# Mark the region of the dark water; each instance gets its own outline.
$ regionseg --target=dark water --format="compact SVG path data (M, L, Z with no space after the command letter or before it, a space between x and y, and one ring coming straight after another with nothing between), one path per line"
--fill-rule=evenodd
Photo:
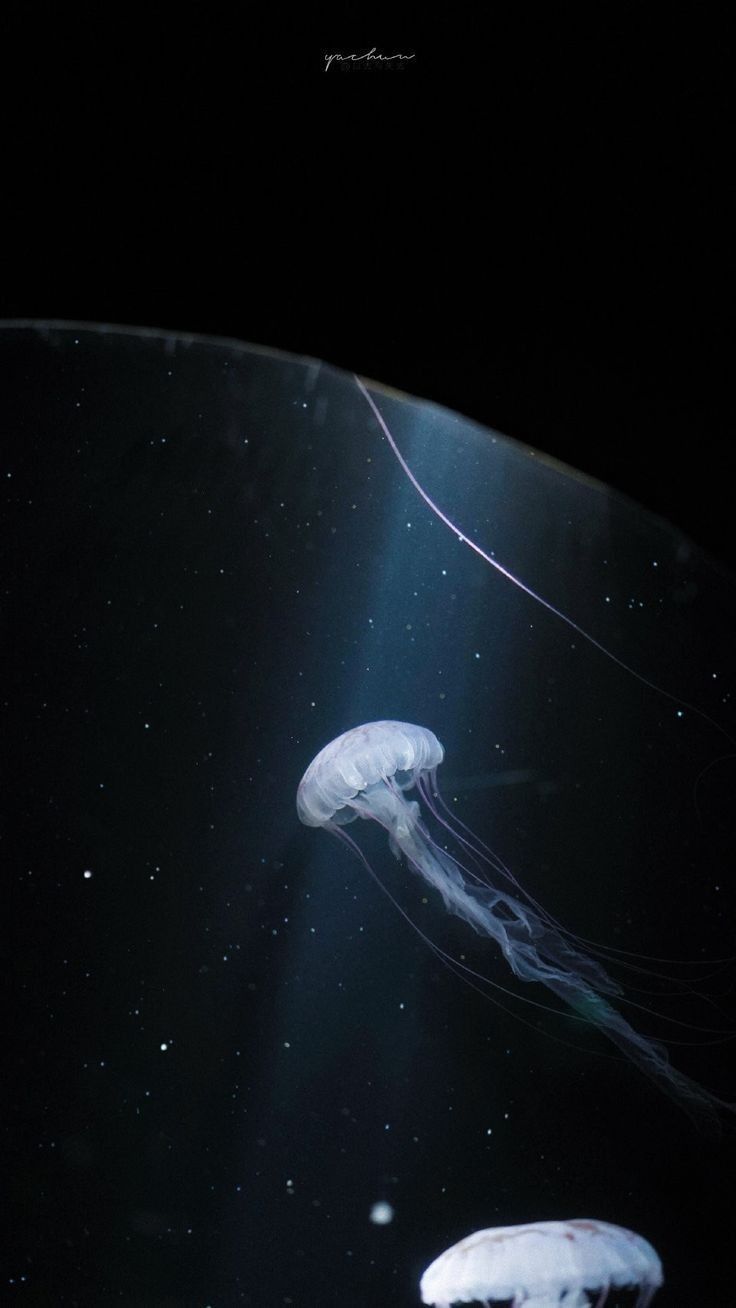
M539 987L515 981L493 943L479 939L394 858L373 823L353 831L390 893L436 943L489 978L485 994L464 985L421 941L345 848L296 820L295 789L310 758L336 734L365 721L390 717L431 727L446 747L439 781L448 803L565 927L608 946L666 959L727 959L733 947L733 743L732 683L735 583L665 523L541 457L443 411L373 390L413 473L464 532L671 699L645 686L489 567L431 514L401 470L352 378L323 367L221 343L97 331L5 329L0 335L6 498L3 576L11 635L3 690L11 764L5 811L13 1022L6 1066L13 1225L2 1301L24 1304L383 1306L417 1304L420 1272L444 1248L481 1226L590 1216L641 1231L660 1253L667 1278L656 1304L735 1303L729 1187L736 1154L732 1121L716 1139L697 1132L687 1117L589 1026L524 1001L561 1006ZM733 968L652 964L672 980L618 970L636 1007L624 1009L635 1027L668 1042L673 1063L720 1097L736 1098L732 1066ZM390 1203L393 1221L370 1220L377 1202Z

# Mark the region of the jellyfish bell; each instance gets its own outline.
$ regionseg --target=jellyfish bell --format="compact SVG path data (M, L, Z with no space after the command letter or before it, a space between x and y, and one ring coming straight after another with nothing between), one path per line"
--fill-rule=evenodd
M509 1300L515 1308L585 1308L593 1302L603 1304L610 1289L637 1290L636 1308L646 1308L663 1282L662 1264L652 1245L641 1236L622 1227L591 1219L575 1219L566 1221L550 1221L481 1230L461 1240L435 1259L420 1278L421 1303L441 1308L478 1301L486 1305Z
M447 911L465 920L479 935L494 939L517 979L542 983L580 1018L597 1026L631 1061L674 1100L706 1131L718 1132L718 1108L734 1109L671 1066L666 1048L636 1031L610 1000L622 996L622 989L578 938L566 930L526 892L507 867L468 829L452 815L441 797L436 774L445 754L441 743L429 728L392 720L380 720L349 729L321 749L303 775L296 794L299 820L311 827L324 827L346 842L374 878L383 885L357 843L343 828L357 817L374 820L386 830L392 851L441 896ZM432 837L428 824L431 816L454 840L459 856L450 853ZM406 792L415 789L419 800L409 800Z
M365 724L344 732L321 750L306 770L297 790L297 810L300 821L309 826L343 825L359 817L390 817L399 824L409 825L402 808L411 806L401 799L401 793L414 787L426 773L432 774L443 760L444 750L434 733L426 728L403 722L385 720Z

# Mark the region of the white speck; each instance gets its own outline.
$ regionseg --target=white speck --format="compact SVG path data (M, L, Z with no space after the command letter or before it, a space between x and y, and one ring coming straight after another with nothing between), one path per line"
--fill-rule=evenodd
M168 1042L162 1042L160 1045L160 1051L164 1052L168 1050L169 1046Z
M388 1224L393 1220L394 1214L394 1210L391 1204L385 1201L380 1201L373 1204L370 1211L370 1221L378 1225L384 1225Z
M83 873L83 878L87 880L91 879L93 875L93 871L86 869Z
M283 1042L283 1047L287 1049L288 1049L292 1046L290 1046L290 1042L286 1041Z

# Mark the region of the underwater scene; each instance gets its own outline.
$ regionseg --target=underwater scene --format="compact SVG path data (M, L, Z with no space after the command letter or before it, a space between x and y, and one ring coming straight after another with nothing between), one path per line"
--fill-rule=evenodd
M730 1189L735 1163L734 844L736 583L672 524L550 457L448 411L322 364L229 341L120 328L18 322L1 328L2 427L6 446L5 580L10 646L4 698L13 761L5 808L12 1023L7 1077L11 1231L3 1303L158 1308L379 1308L482 1303L523 1308L736 1304Z

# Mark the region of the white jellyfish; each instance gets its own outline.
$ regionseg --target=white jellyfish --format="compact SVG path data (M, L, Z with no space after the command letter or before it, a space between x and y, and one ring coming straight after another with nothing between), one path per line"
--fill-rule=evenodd
M592 1303L602 1307L611 1288L637 1290L636 1308L647 1308L663 1281L662 1263L652 1245L641 1236L622 1227L592 1219L573 1219L485 1229L471 1234L441 1254L426 1270L420 1280L421 1303L441 1308L478 1301L486 1305L509 1300L515 1308L585 1308Z
M322 827L342 838L375 877L359 846L343 828L358 817L377 821L387 832L391 850L440 895L447 910L465 920L478 934L494 939L517 979L542 983L580 1017L595 1024L637 1067L680 1105L704 1129L718 1129L717 1107L730 1108L671 1065L665 1047L637 1032L612 1003L623 991L602 966L528 894L506 866L489 853L487 847L450 813L439 792L436 772L444 757L444 748L431 730L409 723L387 720L368 723L345 732L323 748L308 767L297 789L297 813L307 826ZM449 853L434 840L424 819L430 815L455 840L458 856ZM424 808L404 794L415 788Z

